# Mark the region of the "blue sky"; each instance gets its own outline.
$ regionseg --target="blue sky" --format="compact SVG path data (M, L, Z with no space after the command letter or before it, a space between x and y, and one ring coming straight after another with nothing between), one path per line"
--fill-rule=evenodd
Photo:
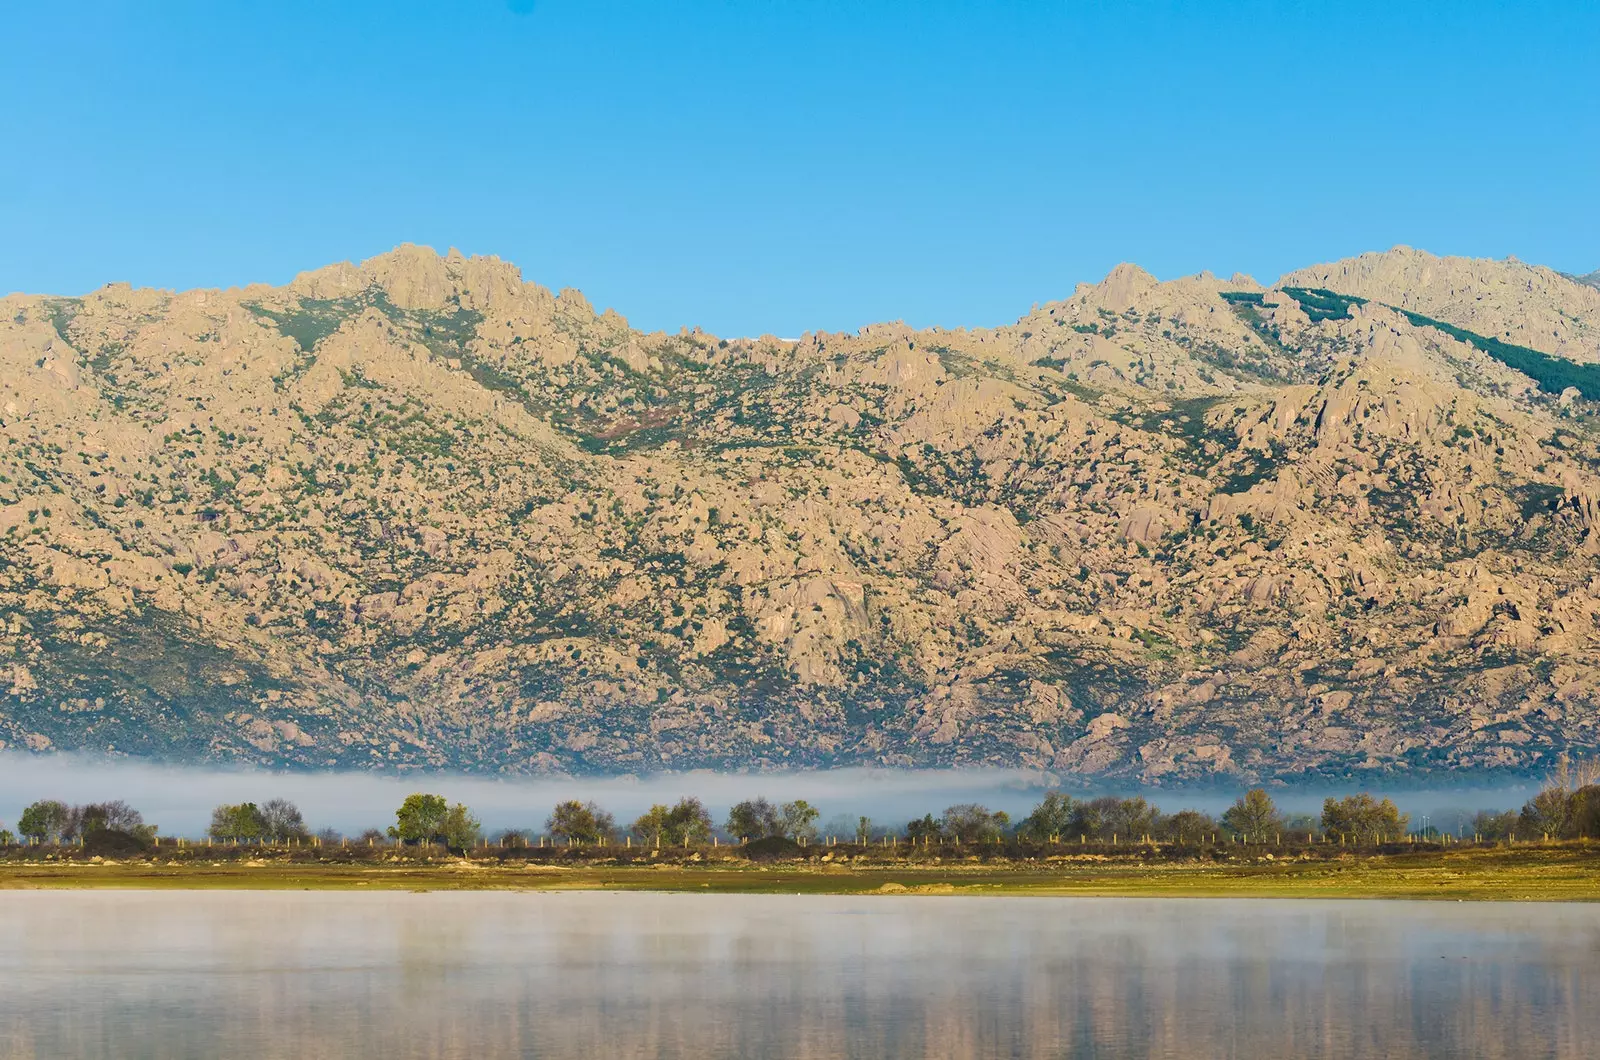
M1164 278L1208 269L1269 279L1290 268L1403 242L1443 253L1517 257L1583 273L1600 266L1600 3L1022 3L529 0L417 4L169 3L8 4L0 24L0 291L79 293L113 280L173 288L285 281L306 267L369 256L406 241L503 256L549 287L576 286L646 329L695 324L724 335L850 328L883 318L952 326L1003 323L1128 259Z

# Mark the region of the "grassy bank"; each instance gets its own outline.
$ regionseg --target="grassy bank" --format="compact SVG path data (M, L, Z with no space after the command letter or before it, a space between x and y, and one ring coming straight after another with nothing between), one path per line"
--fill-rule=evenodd
M725 893L1063 895L1562 901L1600 901L1600 845L1571 843L1501 847L1394 848L1362 853L1312 848L1297 850L1074 850L1059 848L963 852L959 848L894 854L868 848L815 848L757 861L730 851L607 852L556 850L480 850L457 856L441 851L366 849L159 848L139 857L106 860L76 851L22 851L0 858L0 889L113 887L148 888L483 890L640 890Z

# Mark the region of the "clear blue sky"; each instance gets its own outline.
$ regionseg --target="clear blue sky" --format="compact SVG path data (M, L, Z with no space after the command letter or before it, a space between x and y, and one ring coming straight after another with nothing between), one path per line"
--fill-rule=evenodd
M5 3L0 20L0 291L79 293L114 279L172 288L286 281L297 271L414 242L510 258L538 283L576 286L648 329L698 324L725 335L849 328L883 318L944 325L1003 323L1128 259L1165 278L1206 269L1272 278L1290 268L1403 242L1443 253L1517 257L1580 273L1600 267L1600 3L1026 3L527 0L437 3L164 3Z

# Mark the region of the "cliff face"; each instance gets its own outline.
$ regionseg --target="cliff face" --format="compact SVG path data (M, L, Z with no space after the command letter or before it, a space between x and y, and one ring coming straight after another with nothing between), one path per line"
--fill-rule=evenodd
M1151 780L1540 767L1562 748L1594 749L1600 656L1600 439L1590 398L1600 394L1600 293L1543 268L1394 251L1303 271L1274 289L1204 275L1161 284L1131 265L1002 329L915 331L895 323L790 342L639 333L570 290L553 296L501 262L409 248L303 275L288 287L178 293L109 287L82 298L0 299L0 741L10 745L314 766L440 766L507 771L879 764L1000 764Z

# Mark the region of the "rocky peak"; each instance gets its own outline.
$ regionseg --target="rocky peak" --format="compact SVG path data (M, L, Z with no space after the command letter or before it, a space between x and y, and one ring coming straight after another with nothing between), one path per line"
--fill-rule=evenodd
M478 311L526 298L519 268L492 256L464 256L453 247L445 256L427 247L407 243L364 261L358 266L345 262L298 275L289 290L302 298L333 299L355 296L372 287L381 288L395 305L404 310L439 311L459 307ZM549 292L530 284L537 294L549 296Z
M1293 272L1281 278L1278 286L1326 289L1392 305L1492 337L1584 363L1600 361L1600 292L1546 267L1529 265L1512 258L1497 260L1437 256L1404 245L1382 253L1371 253Z

